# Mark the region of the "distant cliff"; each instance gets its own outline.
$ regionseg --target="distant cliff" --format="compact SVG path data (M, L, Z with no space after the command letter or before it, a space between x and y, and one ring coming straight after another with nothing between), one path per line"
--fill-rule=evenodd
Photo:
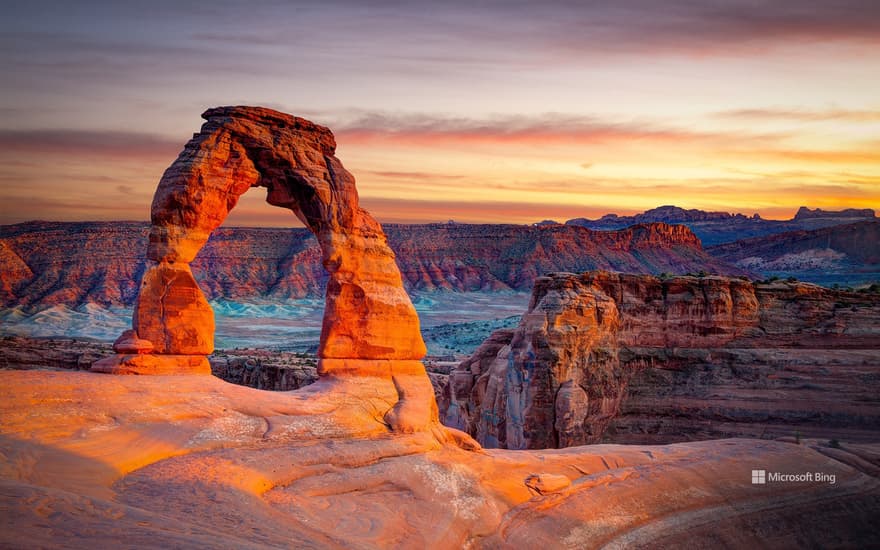
M852 440L876 438L880 419L880 355L880 294L841 292L801 283L754 284L746 280L720 277L675 277L663 280L650 276L595 272L580 274L555 274L537 279L529 307L517 328L497 331L451 373L439 399L442 419L449 425L467 431L485 445L520 449L570 446L603 441L638 443L743 436L751 437L806 436Z
M536 278L550 271L576 271L608 269L641 273L681 273L701 271L734 274L743 272L706 254L695 235L685 227L651 223L611 232L561 225L549 226L433 224L429 225L386 225L385 229L408 289L422 291L528 291ZM3 305L41 306L65 304L131 305L145 266L144 253L147 242L148 224L131 222L104 222L82 223L33 222L0 227L0 295ZM317 242L307 229L245 228L219 228L191 265L206 296L243 300L258 298L277 300L322 295L326 279Z
M771 235L791 231L816 229L865 220L876 220L874 211L870 209L848 209L840 211L811 210L802 206L791 220L764 220L757 213L750 216L723 212L709 212L696 209L687 210L676 206L666 205L631 216L619 216L615 214L608 214L596 220L578 218L566 221L566 225L575 225L600 230L614 230L640 223L665 223L686 225L694 232L706 247L736 241L741 239Z
M875 218L875 212L871 209L855 209L851 208L840 211L828 211L817 208L812 210L807 207L801 206L792 220L800 220L822 218L842 218L846 219L861 218L866 218L871 219Z
M829 286L833 284L848 285L880 281L880 221L864 221L807 231L803 230L756 238L742 240L709 248L707 252L722 260L767 277L772 276L784 277L793 276L801 280L823 284Z

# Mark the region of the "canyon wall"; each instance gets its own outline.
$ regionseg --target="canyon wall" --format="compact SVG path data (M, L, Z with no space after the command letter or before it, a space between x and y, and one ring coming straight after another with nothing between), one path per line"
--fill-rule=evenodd
M474 354L451 372L439 399L442 418L446 424L468 432L484 445L516 449L558 447L600 442L666 442L734 436L772 437L797 435L855 440L876 439L880 434L880 321L880 295L836 291L808 284L781 282L755 284L743 279L719 277L656 277L591 271L580 275L560 273L537 279L528 310L517 329L495 332Z
M571 226L471 225L463 224L391 225L383 226L408 291L530 291L536 277L548 272L605 269L641 273L684 273L702 271L739 275L739 269L718 261L704 252L695 236L685 227L652 224L608 232ZM39 308L62 304L72 307L88 303L132 306L147 263L145 256L150 226L136 222L92 222L84 223L32 222L0 227L0 298L4 307L21 306ZM327 280L317 241L308 229L248 228L217 228L191 264L193 275L207 297L244 301L259 298L278 300L322 296Z
M880 283L880 221L862 221L819 229L793 231L762 237L741 240L708 248L707 252L719 259L766 277L784 277L793 276L801 280L829 286L836 284L842 286Z

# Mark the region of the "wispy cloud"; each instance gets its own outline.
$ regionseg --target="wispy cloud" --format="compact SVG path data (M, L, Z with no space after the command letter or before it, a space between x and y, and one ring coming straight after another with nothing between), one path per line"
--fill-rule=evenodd
M461 175L442 174L426 172L396 171L384 171L366 170L359 173L376 176L389 179L399 179L413 181L444 180L459 180L465 177Z
M863 122L880 122L880 110L821 109L823 110L807 109L777 108L765 108L761 109L743 109L724 111L717 114L717 116L726 119L786 120L799 122L832 121Z
M658 124L652 121L614 121L597 117L553 113L525 116L500 115L481 119L436 115L421 113L398 114L371 112L349 120L341 120L331 125L340 142L357 143L376 141L394 142L405 145L434 146L440 143L502 144L524 143L545 144L549 143L576 144L647 141L658 142L697 141L701 143L739 141L746 138L754 143L783 139L785 134L730 133L693 130Z
M777 148L762 149L736 150L723 153L736 157L755 159L763 159L773 161L785 161L803 164L820 164L850 166L855 165L880 165L880 149L874 148L857 148L842 150L820 150Z
M111 131L63 129L9 130L0 129L0 149L5 153L29 153L63 155L166 159L170 162L183 147L182 141L146 133Z

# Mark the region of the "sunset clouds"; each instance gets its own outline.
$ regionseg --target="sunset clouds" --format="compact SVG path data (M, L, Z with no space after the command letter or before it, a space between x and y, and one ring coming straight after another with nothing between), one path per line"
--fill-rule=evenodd
M9 5L0 24L0 67L5 75L0 104L0 224L33 219L145 219L157 180L201 122L198 115L210 105L259 103L328 124L337 135L340 158L356 176L363 203L384 221L534 221L637 211L663 204L789 217L799 207L880 207L880 3L867 1L695 2L574 2L280 2L33 2ZM286 225L291 216L264 204L261 190L244 198L229 223Z

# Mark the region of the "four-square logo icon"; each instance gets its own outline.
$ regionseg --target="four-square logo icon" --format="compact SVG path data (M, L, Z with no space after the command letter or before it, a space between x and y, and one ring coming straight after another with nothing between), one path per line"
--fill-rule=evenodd
M752 484L766 484L766 470L751 470L751 480Z

